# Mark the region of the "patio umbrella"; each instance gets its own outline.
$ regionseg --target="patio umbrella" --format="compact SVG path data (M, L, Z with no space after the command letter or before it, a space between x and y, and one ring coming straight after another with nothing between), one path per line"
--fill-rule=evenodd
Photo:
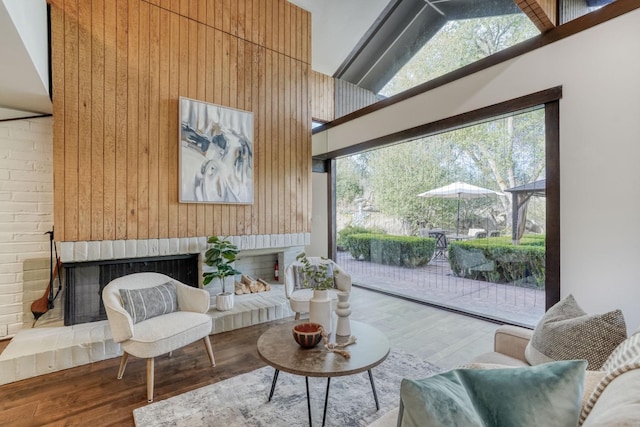
M503 193L462 182L454 182L454 183L441 187L427 191L418 195L418 197L433 198L442 198L457 199L457 215L456 234L459 234L459 221L460 217L459 213L460 203L460 199L472 199L495 195L504 195Z

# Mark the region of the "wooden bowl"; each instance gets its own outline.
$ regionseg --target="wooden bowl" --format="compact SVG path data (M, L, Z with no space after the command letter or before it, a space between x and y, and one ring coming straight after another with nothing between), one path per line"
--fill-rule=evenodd
M321 341L322 337L322 324L307 322L298 324L292 330L295 341L303 348L313 348Z

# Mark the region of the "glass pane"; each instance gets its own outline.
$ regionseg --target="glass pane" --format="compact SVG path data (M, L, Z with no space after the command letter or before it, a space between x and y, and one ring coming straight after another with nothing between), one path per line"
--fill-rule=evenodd
M385 96L391 96L450 72L532 37L539 34L539 31L526 15L520 14L448 21L400 71L389 82L379 93Z
M509 190L544 179L545 167L544 108L444 133L338 159L336 181L338 263L353 276L354 283L477 314L528 326L535 326L545 309L545 235L546 217L543 185L513 196ZM522 235L515 233L512 226L514 211L518 218Z

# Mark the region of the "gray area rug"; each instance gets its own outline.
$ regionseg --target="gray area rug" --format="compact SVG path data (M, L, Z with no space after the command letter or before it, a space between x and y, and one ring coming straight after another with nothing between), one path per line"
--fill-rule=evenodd
M274 372L272 367L266 367L136 409L132 412L137 427L158 426L228 426L308 426L308 418L305 383L304 377L280 372L275 392L271 402L267 400ZM392 350L387 359L372 371L381 409L377 412L367 372L349 376L332 378L331 382L326 426L366 426L398 405L401 378L423 378L439 373L441 369L421 359L399 350ZM326 384L326 378L309 378L313 426L321 426Z

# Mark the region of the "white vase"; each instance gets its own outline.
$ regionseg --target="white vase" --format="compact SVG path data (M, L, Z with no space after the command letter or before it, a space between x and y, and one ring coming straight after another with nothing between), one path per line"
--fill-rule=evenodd
M318 323L322 325L327 334L331 333L331 319L332 303L327 290L313 290L313 296L309 302L310 323Z
M220 293L216 295L216 309L219 311L227 311L232 309L234 305L234 294L229 292L224 293Z
M234 305L234 292L226 291L228 292L222 292L216 295L216 309L219 311L227 311L232 309ZM229 277L233 280L231 276L223 278L224 284L225 284L224 288L229 289Z
M341 336L351 336L349 315L351 314L350 304L348 300L349 298L349 293L345 292L340 292L337 294L338 300L336 311L337 318L336 331L336 335Z

